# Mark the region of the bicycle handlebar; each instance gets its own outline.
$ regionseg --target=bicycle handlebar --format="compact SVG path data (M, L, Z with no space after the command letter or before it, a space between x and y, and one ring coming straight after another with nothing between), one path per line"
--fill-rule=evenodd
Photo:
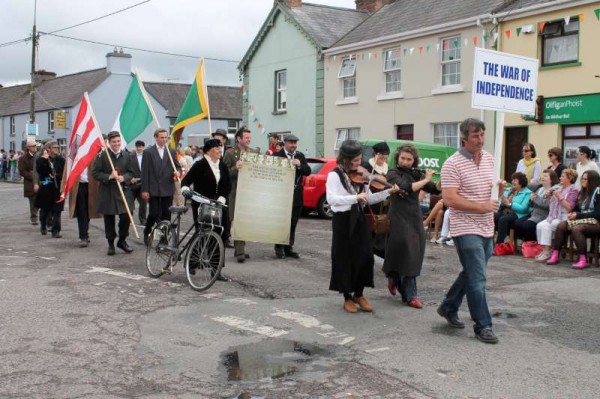
M186 186L181 188L182 195L185 199L189 199L201 204L207 204L215 206L223 207L227 207L227 205L215 200L213 200L198 193Z

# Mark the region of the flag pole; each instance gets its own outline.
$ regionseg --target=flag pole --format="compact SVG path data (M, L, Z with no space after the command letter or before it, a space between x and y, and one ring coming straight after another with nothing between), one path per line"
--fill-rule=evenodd
M211 123L210 108L209 99L206 80L206 66L204 58L204 56L201 60L203 68L202 67L202 71L203 90L205 95L207 106L207 114L209 129L209 135L213 132Z
M136 67L135 71L135 75L142 92L142 94L150 110L152 116L157 128L160 128L160 123L151 104L148 96L144 86L140 78L139 72ZM177 170L174 163L173 159L168 146L167 147L167 153L172 167L174 172ZM177 176L177 182L181 182L180 178L181 177Z
M129 207L122 187L120 183L115 179L115 183L116 183L120 193L126 209L127 214L134 231L135 237L139 239L140 238ZM114 165L110 156L108 152L109 150L106 144L106 140L102 139L102 145L105 152L110 165L113 172L115 171ZM101 135L100 127L97 121L94 113L92 112L92 116L94 123L98 128Z

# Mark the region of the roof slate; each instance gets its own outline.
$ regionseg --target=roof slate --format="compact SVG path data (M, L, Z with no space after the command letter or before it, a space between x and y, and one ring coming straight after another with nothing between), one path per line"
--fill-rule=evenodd
M218 119L242 119L242 91L240 87L220 86L211 86L209 85L207 89L211 118ZM191 87L191 84L182 84L151 82L144 82L145 89L167 110L167 116L171 118L176 118L183 103Z
M71 107L79 103L84 92L90 92L106 79L109 75L106 68L102 68L69 75L65 75L41 82L36 88L35 105L35 110L40 111ZM12 115L29 113L30 109L30 84L0 88L0 115Z

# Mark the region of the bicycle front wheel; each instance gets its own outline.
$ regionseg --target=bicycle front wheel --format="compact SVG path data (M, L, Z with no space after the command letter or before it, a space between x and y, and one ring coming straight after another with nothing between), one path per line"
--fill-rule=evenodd
M187 278L190 285L194 290L201 291L205 290L212 286L220 273L224 263L224 245L220 236L214 230L206 233L201 232L194 237L186 254L185 261L185 266Z
M173 256L172 248L170 248L171 230L169 221L160 221L153 229L149 237L146 249L146 266L149 273L152 277L159 277L167 271L171 263Z

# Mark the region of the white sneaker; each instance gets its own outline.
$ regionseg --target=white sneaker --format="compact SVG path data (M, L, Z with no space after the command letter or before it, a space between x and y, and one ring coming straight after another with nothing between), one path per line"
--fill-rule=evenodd
M455 244L454 243L452 239L449 239L443 243L447 244L446 245L454 247Z
M430 241L432 243L437 243L437 240L435 238L431 238Z
M446 237L442 236L439 239L434 241L436 244L443 245L443 244L446 240Z

